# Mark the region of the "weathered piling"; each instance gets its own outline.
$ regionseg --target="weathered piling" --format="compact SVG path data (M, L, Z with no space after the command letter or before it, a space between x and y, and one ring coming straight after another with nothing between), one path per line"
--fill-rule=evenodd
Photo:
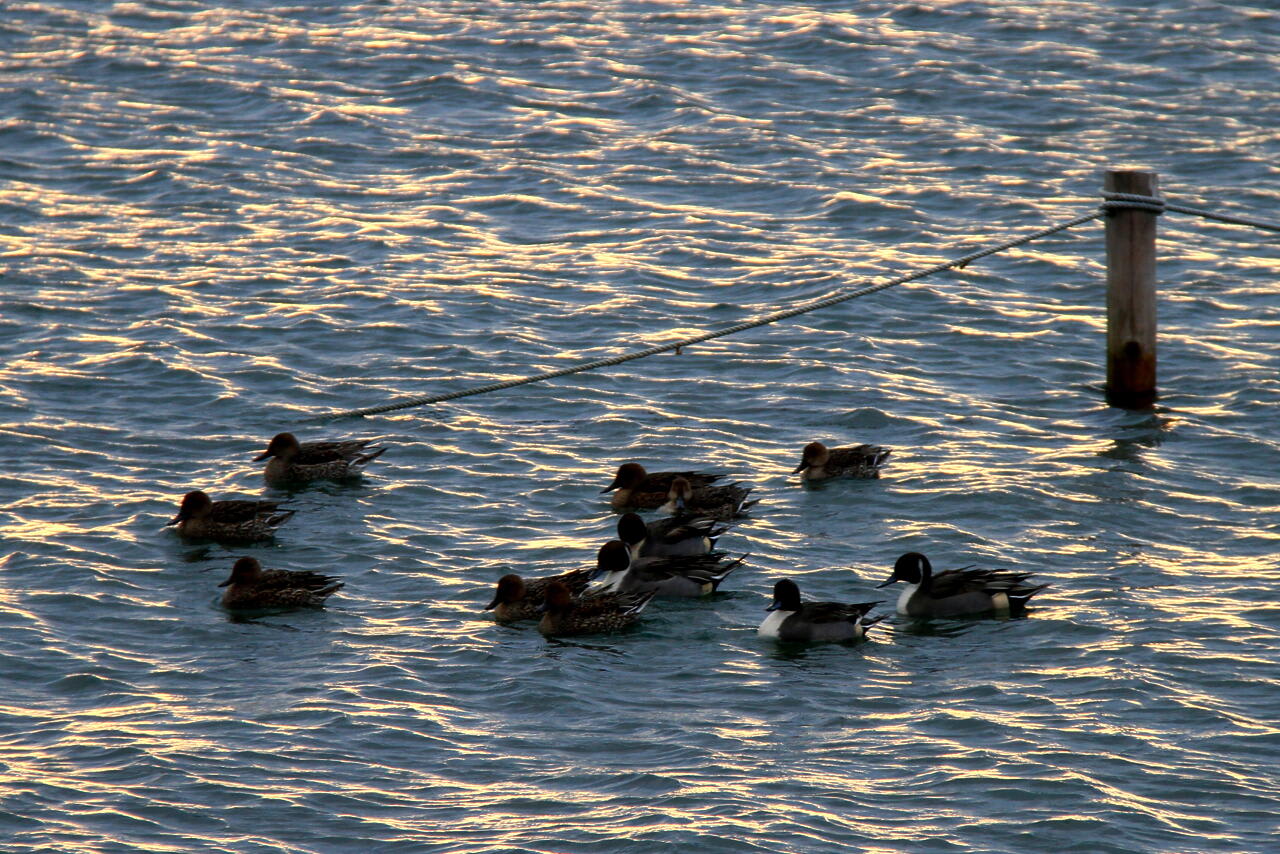
M1122 207L1109 211L1106 221L1107 290L1107 355L1106 394L1109 405L1126 408L1150 407L1156 399L1156 221L1157 211ZM1104 182L1104 192L1157 196L1157 173L1138 170L1106 170Z

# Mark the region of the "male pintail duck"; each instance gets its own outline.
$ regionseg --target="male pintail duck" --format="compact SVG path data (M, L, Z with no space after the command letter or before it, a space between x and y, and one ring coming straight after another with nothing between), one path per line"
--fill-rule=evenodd
M204 491L194 490L185 495L176 516L165 525L177 525L177 531L184 537L243 542L271 538L278 527L294 515L294 510L280 508L277 502L249 500L227 500L213 501Z
M802 452L802 462L794 469L793 474L801 474L801 481L815 481L839 477L862 478L878 478L880 469L891 455L891 450L876 445L864 444L846 447L828 448L822 442L815 441L806 445Z
M756 504L758 500L747 501L751 488L742 486L738 483L697 488L686 478L678 476L673 479L667 495L667 501L659 507L659 512L678 515L686 514L705 517L720 521L729 521L739 517Z
M701 555L680 557L649 557L633 559L625 543L619 540L611 540L603 545L598 552L596 568L592 575L595 584L592 589L607 592L654 592L661 597L697 597L713 593L729 574L741 565L747 555L728 561L723 553L713 552Z
M292 483L299 484L322 479L339 480L360 475L365 466L384 452L386 447L368 447L373 440L348 440L300 442L292 433L282 432L273 437L265 452L254 458L255 463L271 457L264 470L264 478L271 485Z
M613 482L603 489L602 493L617 490L610 500L613 510L623 510L628 508L651 509L659 507L668 500L667 495L673 480L679 477L686 479L696 488L706 487L723 478L723 474L691 471L685 472L661 472L649 474L640 463L628 462L619 466Z
M715 519L683 515L657 519L646 523L637 513L629 512L619 517L617 528L618 538L628 545L633 558L648 557L703 555L714 548L716 538L728 530L728 526L718 527Z
M495 620L499 622L511 622L538 618L542 612L547 587L553 583L559 583L568 588L573 596L581 596L588 586L592 572L588 569L578 569L557 576L525 580L517 574L508 574L499 579L494 597L484 610L493 611Z
M914 617L946 617L992 613L1017 615L1025 611L1028 600L1036 593L1050 585L1045 584L1035 585L1026 583L1033 573L966 568L946 571L934 576L928 557L916 552L908 552L897 559L892 576L877 587L884 587L901 580L907 583L897 602L896 609L899 614Z
M310 571L263 570L258 560L251 557L241 557L233 566L230 577L217 586L227 588L221 600L222 606L230 610L266 610L305 607L322 607L325 599L345 584L333 577Z
M538 625L539 630L543 635L554 636L590 634L615 631L626 627L637 621L640 613L655 594L651 591L619 597L611 597L596 600L594 604L586 597L574 600L567 586L558 582L553 582L546 587L543 615Z
M799 587L789 579L781 579L774 585L774 601L767 609L770 613L759 626L758 633L761 637L790 642L841 642L861 640L866 637L866 629L880 621L883 616L866 619L867 612L879 602L848 604L829 602L802 602Z

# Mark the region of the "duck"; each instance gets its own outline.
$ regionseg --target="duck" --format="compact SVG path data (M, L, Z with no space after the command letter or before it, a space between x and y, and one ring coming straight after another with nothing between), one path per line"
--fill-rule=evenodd
M496 622L513 622L522 620L537 619L542 612L546 589L551 583L559 583L568 588L573 596L581 596L589 584L591 573L590 569L578 569L552 577L525 579L516 574L503 575L498 581L494 597L484 610L493 611Z
M597 599L593 606L589 598L574 599L568 587L562 583L554 581L545 588L544 610L537 629L545 636L554 636L590 634L616 631L627 627L638 621L641 612L656 593L652 591L638 593L627 596Z
M322 607L327 597L343 587L345 583L333 577L310 571L264 570L257 559L243 556L233 565L231 575L218 587L227 588L221 599L222 606L229 610L266 610L305 607Z
M254 458L255 463L270 458L264 469L264 477L269 485L300 484L318 480L339 480L360 475L367 464L385 452L386 446L369 447L374 440L337 440L301 442L291 433L282 431L271 439L265 452Z
M791 474L800 474L801 481L817 481L840 477L878 479L880 469L893 451L877 445L863 444L852 446L829 448L820 441L812 441L803 448L801 461Z
M802 602L799 586L791 579L779 579L774 586L774 601L766 610L770 612L757 629L760 637L787 642L847 642L865 639L867 628L883 620L883 615L867 619L867 614L878 602L847 604L832 602Z
M620 465L612 482L602 490L601 494L616 490L611 499L611 506L616 512L630 508L651 509L659 507L667 501L667 494L674 478L684 478L696 488L707 487L726 476L720 473L709 473L693 471L648 473L640 463L628 462Z
M653 520L647 523L637 513L629 512L619 517L617 525L618 538L627 544L633 558L675 556L694 556L708 553L713 549L717 538L728 530L727 526L717 527L717 521L707 517L698 517L685 514Z
M293 516L296 511L289 509L281 509L278 502L251 500L213 500L203 491L195 490L187 493L183 498L177 515L167 523L165 527L176 525L178 533L185 537L241 542L267 539L273 536L277 528Z
M919 552L907 552L896 560L892 577L877 586L882 588L901 580L907 584L897 600L896 611L901 615L919 618L991 614L1002 615L1019 615L1024 613L1031 597L1050 585L1027 583L1033 573L970 568L948 570L934 576L930 560Z
M741 517L759 500L747 500L752 488L737 483L696 488L686 477L678 476L672 479L667 496L667 501L658 508L659 512L674 515L687 514L706 517L718 521L729 521Z
M726 562L726 556L721 552L710 552L702 555L679 557L648 557L633 559L627 545L619 540L610 540L600 547L597 557L597 568L592 572L593 589L605 592L655 592L659 597L682 598L697 597L714 593L725 579L740 566L748 555Z

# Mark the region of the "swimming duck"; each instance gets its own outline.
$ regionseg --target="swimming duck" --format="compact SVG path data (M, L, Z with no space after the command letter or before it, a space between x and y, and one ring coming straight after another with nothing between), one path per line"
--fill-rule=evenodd
M848 604L829 602L802 602L798 586L789 579L780 579L774 585L774 601L766 610L771 612L758 627L758 634L762 637L783 641L812 642L840 642L860 640L866 637L866 629L880 621L882 616L866 619L867 612L879 602Z
M726 562L724 553L714 552L695 556L673 557L648 557L633 559L625 543L619 540L611 540L600 548L597 558L597 566L591 576L595 584L592 589L607 592L653 592L662 597L697 597L713 593L729 574L741 565L748 555Z
M593 605L588 597L574 599L567 586L559 582L553 582L546 587L544 603L544 612L538 624L539 631L545 635L552 636L590 634L614 631L627 627L637 621L640 613L655 594L651 591L628 596L599 599Z
M557 576L527 580L516 574L507 574L498 580L494 598L483 610L492 611L497 622L511 622L520 620L537 619L542 612L547 587L553 583L559 583L568 588L572 596L581 596L589 584L591 570L580 568Z
M618 538L627 544L633 558L656 556L684 556L705 554L714 548L716 538L728 530L728 526L718 527L715 519L684 514L655 520L647 523L636 513L628 512L619 517L617 528Z
M373 440L350 440L299 442L292 433L282 432L273 437L265 452L254 458L255 463L271 457L264 470L264 476L268 484L301 483L324 479L338 480L359 475L367 464L385 452L385 447L368 447Z
M617 490L610 500L614 511L629 508L652 509L660 506L667 501L667 494L675 477L682 477L695 488L706 487L725 476L719 473L687 472L660 472L649 474L640 463L630 462L620 465L612 483L603 489L601 493Z
M802 462L794 469L793 474L800 473L802 481L815 481L839 477L862 478L878 478L880 469L891 455L891 450L876 445L864 444L853 446L829 448L820 442L814 441L806 445L802 452Z
M166 526L176 525L178 533L185 537L241 542L271 538L278 527L294 515L295 510L279 508L278 502L249 500L225 500L213 501L204 491L197 490L186 493L177 514Z
M1016 615L1024 612L1028 601L1034 594L1050 585L1045 584L1035 585L1024 583L1033 573L966 568L946 571L933 576L931 563L925 555L910 551L897 559L892 576L877 587L884 587L901 580L907 583L897 602L896 609L899 614L914 617L945 617L991 613Z
M718 521L728 521L739 517L756 504L758 500L747 501L751 488L742 486L738 483L695 488L689 480L678 475L672 481L667 496L667 501L659 507L659 512L671 514L686 514L706 517Z
M230 610L263 610L305 607L322 607L328 596L344 586L344 582L337 580L333 577L310 571L263 570L259 561L251 557L242 557L235 563L227 580L217 586L227 588L221 600L222 606Z

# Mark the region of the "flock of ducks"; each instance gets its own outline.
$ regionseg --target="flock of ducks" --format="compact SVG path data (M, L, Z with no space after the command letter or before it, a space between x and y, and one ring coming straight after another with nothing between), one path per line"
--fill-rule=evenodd
M636 622L654 598L693 598L712 594L750 555L733 558L715 548L717 538L742 521L757 502L741 482L723 483L724 474L693 471L648 473L638 462L623 463L602 493L613 492L609 504L619 515L616 537L599 548L594 567L531 580L512 573L499 578L492 601L485 607L499 623L536 620L541 633L552 636L615 632ZM1030 573L967 567L935 574L927 556L911 551L897 559L891 576L878 587L905 582L896 604L898 614L915 618L1023 614L1031 597L1048 585L1032 583ZM795 582L784 577L775 583L772 602L758 630L760 636L786 642L845 642L861 640L885 615L869 615L878 602L850 603L804 601ZM387 449L368 440L300 442L288 432L276 435L255 461L267 460L263 476L271 487L295 487L321 480L343 480L356 477ZM344 584L340 579L319 572L264 569L254 557L240 557L223 583L222 607L239 612L319 607ZM199 489L186 494L170 523L183 537L237 543L267 539L296 513L271 500L213 500ZM795 471L805 483L840 478L877 478L892 451L869 444L830 448L815 440L804 447ZM636 511L657 511L658 517L647 521Z

